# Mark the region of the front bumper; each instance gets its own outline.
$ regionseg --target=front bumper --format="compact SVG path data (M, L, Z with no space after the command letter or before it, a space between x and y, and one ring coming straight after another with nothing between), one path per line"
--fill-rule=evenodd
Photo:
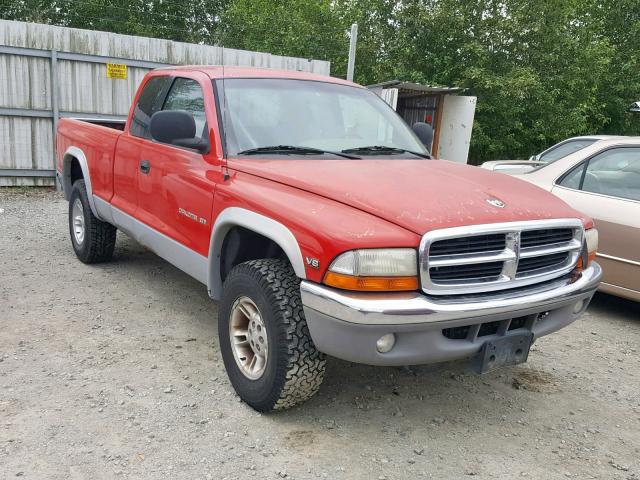
M480 295L433 297L416 292L394 293L362 293L341 291L306 281L301 282L302 302L311 337L319 350L332 356L353 362L375 365L404 365L432 363L469 357L477 353L485 341L517 331L513 327L530 329L536 338L554 332L573 322L583 313L597 288L602 274L600 266L594 262L576 278L563 278L535 286ZM393 332L396 337L395 347L386 353L377 352L376 343L380 337ZM455 328L456 335L445 336L445 332L453 332ZM457 338L461 332L467 332L463 338Z

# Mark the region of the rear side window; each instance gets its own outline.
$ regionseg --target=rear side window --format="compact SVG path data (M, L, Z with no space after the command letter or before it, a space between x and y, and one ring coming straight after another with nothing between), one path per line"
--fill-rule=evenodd
M608 150L597 155L572 170L560 180L559 185L574 189L620 198L640 201L640 147L621 147Z
M161 77L152 77L146 84L138 99L133 114L130 127L130 133L134 136L151 139L149 128L151 116L161 108L159 103L167 81L168 77L163 76Z
M586 165L587 164L583 163L571 171L560 180L559 185L569 188L579 190L581 185L583 174Z
M613 149L603 153L589 160L581 189L586 191L621 198L640 201L640 148L631 148L627 147Z

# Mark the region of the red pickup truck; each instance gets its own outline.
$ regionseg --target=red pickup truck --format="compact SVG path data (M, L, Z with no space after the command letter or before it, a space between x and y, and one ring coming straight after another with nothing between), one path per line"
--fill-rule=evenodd
M469 358L476 372L526 361L532 341L572 323L586 308L602 275L594 257L598 238L593 222L549 193L520 180L470 166L432 159L423 143L425 124L417 125L415 132L373 92L345 80L298 72L198 66L155 70L145 77L134 100L126 123L62 119L57 132L57 175L69 204L69 228L73 247L80 261L91 263L111 260L118 229L206 285L211 298L219 301L219 347L232 384L242 399L259 411L287 408L308 398L318 390L325 371L325 355L372 365L411 365Z

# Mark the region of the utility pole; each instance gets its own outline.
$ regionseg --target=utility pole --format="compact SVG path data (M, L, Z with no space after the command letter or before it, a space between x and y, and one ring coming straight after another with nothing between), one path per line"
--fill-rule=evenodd
M356 49L358 29L358 24L354 23L351 27L351 31L348 62L347 80L352 81L354 77L355 61Z

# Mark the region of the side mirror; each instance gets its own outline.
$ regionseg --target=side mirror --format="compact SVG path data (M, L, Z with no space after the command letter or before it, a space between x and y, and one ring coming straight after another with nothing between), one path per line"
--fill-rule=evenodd
M209 146L207 140L196 137L196 125L193 115L189 112L181 110L168 110L155 112L152 116L150 123L150 132L153 139L158 142L194 149L202 153L208 151Z
M631 113L640 113L640 101L638 101L633 103L629 106L627 111Z
M412 129L416 135L426 148L430 151L433 139L433 129L430 124L422 122L418 122L413 125Z

